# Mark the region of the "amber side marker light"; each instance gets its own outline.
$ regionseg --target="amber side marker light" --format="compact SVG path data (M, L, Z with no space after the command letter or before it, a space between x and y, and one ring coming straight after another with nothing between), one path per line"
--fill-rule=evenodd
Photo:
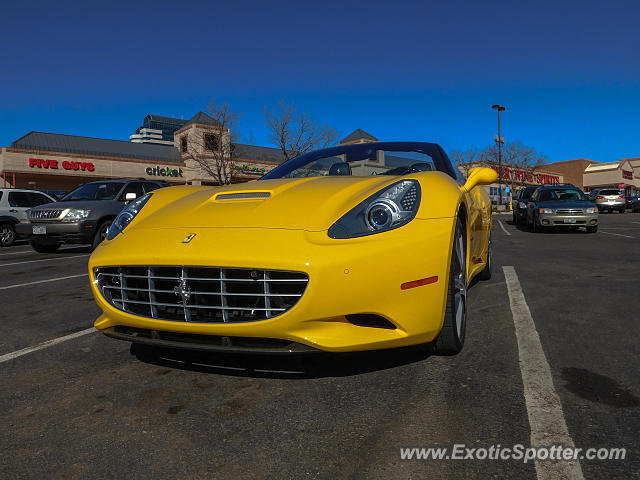
M401 284L401 290L405 290L421 286L430 284L435 283L438 281L438 276L434 276L430 277Z

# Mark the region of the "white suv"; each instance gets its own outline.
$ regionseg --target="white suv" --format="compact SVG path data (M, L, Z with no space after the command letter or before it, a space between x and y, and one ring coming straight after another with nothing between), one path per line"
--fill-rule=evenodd
M41 192L30 190L0 188L0 247L4 247L12 245L16 238L15 225L19 223L27 220L27 210L38 205L55 202L55 199Z

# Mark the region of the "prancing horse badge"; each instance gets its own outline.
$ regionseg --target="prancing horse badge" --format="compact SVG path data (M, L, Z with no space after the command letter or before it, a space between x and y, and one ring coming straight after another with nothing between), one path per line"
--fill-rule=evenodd
M196 235L195 233L189 233L182 241L182 243L190 243L191 241Z

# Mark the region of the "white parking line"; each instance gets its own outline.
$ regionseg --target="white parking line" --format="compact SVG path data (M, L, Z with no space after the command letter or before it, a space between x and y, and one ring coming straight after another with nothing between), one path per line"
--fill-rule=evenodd
M3 363L29 353L43 349L66 341L98 331L94 327L83 330L61 337L46 341L38 345L32 347L28 347L23 349L0 356L0 363Z
M4 264L0 264L0 267L12 266L17 265L32 263L59 260L64 260L74 258L87 257L91 254L86 254L82 255L78 255L61 257L53 257L45 259L33 260L23 261Z
M21 287L28 286L36 284L51 282L69 279L74 278L85 277L89 274L85 273L83 274L73 275L43 280L35 281L31 282L0 287L0 290L4 290L9 289Z
M17 251L9 253L0 253L0 256L6 256L22 254L33 252L35 251L31 249L28 250L18 251Z
M560 400L555 390L549 365L541 345L540 339L515 270L513 266L503 266L512 315L513 316L517 341L520 367L524 390L525 401L531 432L530 441L533 448L561 445L565 447L575 447L574 443L568 431ZM538 480L565 478L583 480L584 478L580 464L577 460L569 461L540 461L536 459L535 463Z
M622 237L633 239L635 238L635 237L627 235L619 234L611 232L608 232L600 230L600 233Z
M498 220L498 222L500 226L506 235L511 236L511 233L506 229L501 220Z

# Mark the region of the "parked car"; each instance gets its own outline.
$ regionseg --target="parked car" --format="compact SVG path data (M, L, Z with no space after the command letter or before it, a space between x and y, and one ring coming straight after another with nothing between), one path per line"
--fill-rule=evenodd
M526 223L527 211L527 204L531 196L539 186L529 186L524 188L519 191L513 205L513 223L517 225Z
M633 213L639 213L640 211L640 197L636 197L634 201L632 202L631 207Z
M70 243L91 244L94 249L105 237L112 222L124 207L133 200L168 184L160 181L119 179L92 182L83 185L69 193L58 202L31 208L28 213L28 222L17 225L17 232L30 238L30 243L34 250L43 253L56 251L62 243Z
M567 185L541 186L534 193L528 202L527 221L528 228L535 232L541 231L547 227L585 227L588 233L595 233L598 228L598 209L584 194L577 186Z
M0 191L0 247L6 247L12 245L18 236L16 232L16 225L27 220L27 211L31 208L40 205L55 202L55 199L44 193L32 190L1 188Z
M342 146L310 152L287 161L255 182L217 187L173 187L148 194L131 203L115 219L104 242L93 252L88 265L92 292L103 313L94 326L112 338L166 348L272 353L368 351L430 342L437 354L454 355L463 348L467 313L466 289L473 277L491 278L491 201L482 186L496 182L497 171L480 167L471 169L465 183L440 146L432 143L404 142L379 142Z
M626 195L626 199L625 197L626 203L626 208L628 209L632 209L632 204L640 199L640 196L638 195Z
M584 192L587 197L592 201L595 203L596 197L599 191L603 189L600 188L596 188L588 192Z
M611 212L615 210L620 213L624 213L626 208L626 200L624 190L616 189L600 189L595 196L595 202L600 212L606 211Z

